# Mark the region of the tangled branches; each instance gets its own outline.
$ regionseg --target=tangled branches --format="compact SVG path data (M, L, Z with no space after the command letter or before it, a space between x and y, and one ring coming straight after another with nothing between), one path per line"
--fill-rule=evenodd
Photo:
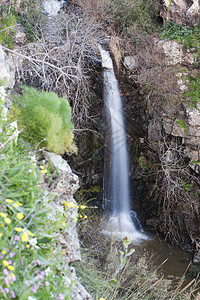
M167 141L164 137L158 145L156 150L154 146L154 154L156 153L157 158L154 162L154 178L155 180L152 186L151 195L149 196L153 197L155 202L159 203L158 213L159 217L159 226L162 232L164 232L166 237L176 244L183 244L186 242L191 242L197 250L200 248L199 228L200 208L199 200L200 192L200 183L198 179L189 167L189 163L186 159L182 147L184 146L179 146L178 142ZM183 240L186 236L190 238L190 240Z
M76 127L81 127L89 118L89 114L90 102L92 97L91 78L94 74L94 69L95 65L98 61L97 50L98 30L100 25L95 23L92 19L86 20L81 12L77 11L67 13L63 12L56 16L49 18L45 18L44 22L40 25L41 34L42 38L38 42L29 44L20 48L22 59L24 63L18 64L17 80L32 86L39 87L47 91L54 91L60 96L66 95L71 103L73 121Z

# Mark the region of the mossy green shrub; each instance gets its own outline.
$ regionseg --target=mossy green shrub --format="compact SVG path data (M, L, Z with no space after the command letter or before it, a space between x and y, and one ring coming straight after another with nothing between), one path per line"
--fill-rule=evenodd
M33 88L23 87L23 96L14 96L14 107L17 107L18 111L18 116L19 124L23 129L24 134L29 142L40 147L44 147L48 150L54 152L58 154L62 154L66 152L70 154L76 152L77 149L73 140L73 125L71 121L71 109L69 103L66 98L60 98L53 92L47 92L39 91Z
M128 0L112 0L110 6L111 4L111 9L114 13L115 18L118 22L119 26L119 31L126 33L127 32L138 29L143 31L149 33L155 30L156 28L155 21L157 14L155 1L149 0L138 0L134 1Z
M190 99L190 102L191 106L195 106L200 100L200 75L199 73L196 77L190 76L189 77L189 82L188 86L189 90L184 93L185 96Z
M14 47L13 35L15 32L16 19L15 15L11 13L10 12L8 15L6 11L2 9L0 13L0 18L1 16L0 23L0 44L2 44L6 46L11 49Z

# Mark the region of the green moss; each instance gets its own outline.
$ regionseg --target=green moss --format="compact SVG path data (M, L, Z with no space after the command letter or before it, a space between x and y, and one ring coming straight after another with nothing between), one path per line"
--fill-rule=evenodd
M71 121L71 109L67 99L63 98L59 98L56 93L50 92L40 92L33 88L24 87L23 96L18 97L14 96L14 114L17 110L19 124L23 129L24 134L27 140L31 142L35 145L40 147L44 147L48 150L56 153L63 154L64 152L71 153L76 152L76 147L73 140L73 125Z

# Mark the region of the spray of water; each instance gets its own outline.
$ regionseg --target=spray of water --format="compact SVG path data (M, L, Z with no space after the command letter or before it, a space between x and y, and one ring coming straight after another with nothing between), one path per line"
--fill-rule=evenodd
M133 241L137 242L147 238L147 236L137 229L131 218L130 201L129 172L128 153L127 148L125 128L123 116L121 99L118 87L118 83L114 73L113 63L108 51L105 51L101 46L99 47L102 59L102 66L104 70L104 98L106 110L108 131L109 133L109 143L107 146L109 150L105 158L107 161L107 165L105 177L106 181L104 187L105 203L109 203L110 209L110 216L102 231L104 234L113 235L121 239L127 237Z

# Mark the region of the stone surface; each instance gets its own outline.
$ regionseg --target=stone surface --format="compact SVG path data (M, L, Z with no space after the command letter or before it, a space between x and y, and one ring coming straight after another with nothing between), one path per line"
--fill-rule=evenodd
M192 54L193 53L185 52L183 50L183 46L182 44L172 40L156 40L157 39L154 40L158 48L159 49L163 51L166 57L167 61L166 61L168 65L175 65L179 64L186 65L192 65L190 64L194 63L194 58Z
M161 0L160 9L160 16L166 21L172 20L173 21L180 24L185 25L194 25L198 23L198 19L200 10L200 5L199 0L171 0L173 1L165 0Z
M25 33L18 30L16 30L16 32L14 34L13 39L16 44L20 45L24 45L26 42L26 37Z
M54 153L44 152L44 155L46 159L50 164L58 173L58 179L54 182L52 187L50 187L50 191L57 194L58 201L62 207L61 201L65 201L70 202L71 206L66 214L66 219L71 220L69 225L70 225L65 234L66 235L61 238L60 242L69 262L81 260L80 246L76 229L76 225L77 211L77 204L73 197L73 195L79 187L79 183L78 176L74 174L68 164L61 156Z
M9 84L11 80L11 73L7 58L7 56L4 51L1 45L0 46L0 80L5 81L9 86Z
M73 292L72 296L72 300L92 300L93 298L91 296L80 283L77 279L76 274L75 268L72 267L70 268L72 279L73 280L77 282L76 291Z
M197 251L196 252L194 255L193 259L193 263L197 263L200 264L200 249Z
M128 70L132 72L133 71L137 68L137 62L136 57L132 56L126 56L124 59L124 65Z

